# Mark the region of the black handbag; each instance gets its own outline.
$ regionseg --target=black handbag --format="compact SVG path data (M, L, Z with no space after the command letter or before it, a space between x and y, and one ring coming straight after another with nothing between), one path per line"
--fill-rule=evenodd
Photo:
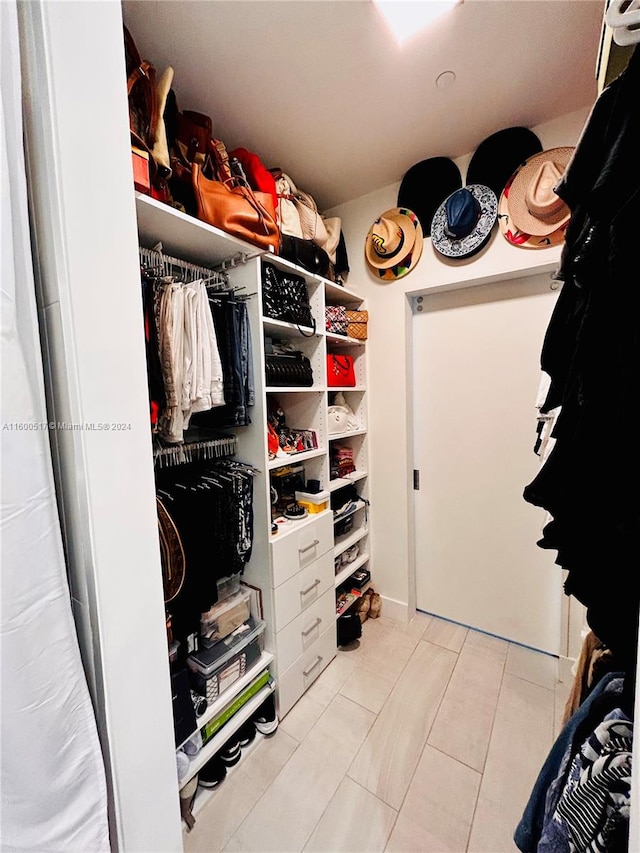
M307 287L305 279L301 276L279 270L270 264L264 263L262 270L262 284L263 312L266 317L295 324L311 328L314 335L316 327L315 319L312 314Z
M265 356L266 386L311 386L313 382L313 372L309 359L300 352L296 352L289 354L273 354Z
M319 246L309 240L282 233L280 247L280 256L286 259L308 271L323 277L328 277L330 269L330 260L328 254Z
M342 646L350 644L362 636L362 623L358 612L349 612L338 617L337 622L337 645Z

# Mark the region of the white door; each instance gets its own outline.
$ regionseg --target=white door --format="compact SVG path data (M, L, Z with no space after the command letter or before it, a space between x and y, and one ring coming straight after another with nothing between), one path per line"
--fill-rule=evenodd
M557 294L551 290L549 275L535 276L425 296L413 317L414 467L420 471L420 488L415 493L416 567L417 608L556 655L560 651L561 569L554 564L555 552L541 550L536 544L544 522L544 511L525 502L521 492L536 474L540 461L533 451L536 422L535 402L540 378L540 350Z

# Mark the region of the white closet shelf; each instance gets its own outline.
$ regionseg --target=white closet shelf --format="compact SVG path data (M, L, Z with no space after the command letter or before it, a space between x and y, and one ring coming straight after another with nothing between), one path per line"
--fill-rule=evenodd
M340 391L344 392L353 391L366 391L366 386L359 384L355 386L328 386L327 389L329 393L337 392Z
M284 334L288 336L307 337L305 338L317 337L321 337L322 333L318 331L314 331L312 327L301 326L291 323L267 317L263 317L263 327L267 334L276 336Z
M366 505L363 500L354 501L355 506L353 509L338 516L334 516L334 524L335 524L342 520L355 514L363 509Z
M365 553L349 564L336 575L334 585L336 588L343 584L357 569L366 564L369 560L369 554Z
M216 717L226 709L251 683L258 676L273 662L274 656L269 652L263 651L260 657L244 675L236 681L212 704L208 706L206 711L201 717L197 718L197 730L201 729L211 720ZM188 738L182 743L175 749L179 749Z
M287 458L279 457L268 462L268 470L273 470L278 468L296 464L303 461L325 455L327 451L323 448L289 455ZM280 388L275 390L282 392L289 389Z
M236 772L242 765L245 759L261 744L266 740L265 736L256 730L256 735L253 741L246 746L243 746L241 752L241 760L235 765L228 767L225 781ZM216 794L220 788L209 789L202 786L198 786L194 805L192 811L194 818L198 816L202 809ZM186 825L183 821L183 829L185 840L187 836Z
M351 484L367 477L369 472L365 470L356 470L347 476L330 480L326 490L332 492L338 489Z
M290 393L294 392L297 393L310 392L323 393L324 389L322 386L267 386L265 389L265 393L271 394L272 393Z
M235 256L242 255L252 256L262 252L259 248L148 196L136 192L135 197L139 239L146 248L153 248L161 239L163 251L168 254L174 254L208 266L214 266Z
M364 346L367 341L328 332L326 334L327 341L331 343L332 346Z
M334 546L333 554L334 558L338 556L354 544L358 542L366 536L369 532L368 528L360 528L342 539L339 543Z
M360 294L332 282L325 282L325 299L328 304L348 305L359 305L364 301L364 297Z
M336 440L348 438L352 436L363 435L367 433L367 429L357 429L355 430L351 430L341 433L335 433L327 435L330 442Z
M224 745L227 741L258 709L265 700L275 689L275 682L266 685L233 715L229 721L219 730L195 756L191 757L188 772L180 782L181 787L185 785Z

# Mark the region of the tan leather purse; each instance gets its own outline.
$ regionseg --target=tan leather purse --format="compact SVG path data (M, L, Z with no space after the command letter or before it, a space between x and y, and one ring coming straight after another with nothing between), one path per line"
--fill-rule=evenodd
M277 253L279 249L280 236L275 214L273 199L269 193L255 192L247 185L240 183L237 178L231 178L223 181L211 180L204 176L198 164L194 163L192 167L192 180L200 219L215 227L264 249L271 247Z

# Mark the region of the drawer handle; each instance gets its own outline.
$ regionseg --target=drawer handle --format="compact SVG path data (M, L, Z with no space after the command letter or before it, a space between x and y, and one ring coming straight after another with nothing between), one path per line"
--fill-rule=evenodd
M303 637L306 637L322 623L322 619L318 617L315 621L306 631L302 631L301 633Z
M300 595L303 596L309 593L310 592L319 585L321 584L321 579L316 579L314 583L306 589L300 591Z
M323 658L324 657L318 656L316 660L312 666L307 670L303 672L303 676L306 677L322 662Z
M299 548L298 550L300 554L304 553L312 548L316 547L319 543L320 545L320 540L316 539L312 542L312 543L307 546L303 548Z

